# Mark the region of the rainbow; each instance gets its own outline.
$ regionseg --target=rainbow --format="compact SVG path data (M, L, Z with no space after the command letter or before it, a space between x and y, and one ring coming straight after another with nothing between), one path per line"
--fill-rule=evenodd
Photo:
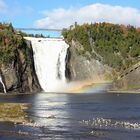
M106 81L97 83L90 82L86 82L79 84L75 85L72 89L69 90L70 93L96 93L107 89L108 85L112 82L110 81Z

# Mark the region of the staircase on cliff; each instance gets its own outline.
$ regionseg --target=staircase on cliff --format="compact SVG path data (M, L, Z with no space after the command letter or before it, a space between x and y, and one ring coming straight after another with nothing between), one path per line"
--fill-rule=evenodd
M138 63L132 66L124 71L120 74L119 79L122 78L127 75L133 72L139 68L140 66L140 60Z
M118 90L140 90L140 60L139 62L126 70L120 74L120 76L113 84L113 89Z

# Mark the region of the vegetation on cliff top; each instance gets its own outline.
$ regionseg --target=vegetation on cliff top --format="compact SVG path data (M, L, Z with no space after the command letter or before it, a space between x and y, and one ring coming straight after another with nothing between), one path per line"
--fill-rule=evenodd
M15 59L16 55L16 53L17 49L18 49L22 50L24 54L27 52L29 52L25 50L29 48L26 47L26 45L25 41L21 35L16 33L12 25L13 24L10 24L0 23L0 65L4 64L5 65L9 64L10 63ZM26 56L28 56L27 54Z
M82 45L84 49L82 52L83 53L79 52L78 53L83 55L87 52L88 52L92 55L91 56L114 68L118 71L125 69L138 62L138 60L140 56L140 29L134 27L129 25L129 26L120 25L107 23L97 23L93 24L85 24L80 26L80 25L75 26L73 29L65 30L64 30L62 34L69 44L71 44L72 40L77 41Z

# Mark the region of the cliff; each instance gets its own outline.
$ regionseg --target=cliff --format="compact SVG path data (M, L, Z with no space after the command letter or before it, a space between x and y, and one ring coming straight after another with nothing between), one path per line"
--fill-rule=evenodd
M41 90L35 71L34 64L33 56L33 52L31 47L30 42L24 40L24 38L20 35L16 33L11 25L0 25L0 54L1 52L0 59L0 75L2 78L2 80L6 88L7 92L14 92L12 91L19 92L36 92ZM1 83L0 84L0 91L3 92L3 87Z
M77 81L88 80L94 82L107 80L111 80L109 78L111 75L112 68L111 68L108 66L101 63L101 62L94 58L87 52L86 55L82 55L78 53L81 50L83 50L83 46L77 41L75 41L71 40L73 41L69 44L70 46L68 50L67 65L67 73L68 71L67 77L69 77L69 79L73 81Z
M84 80L88 79L92 80L97 79L102 80L114 80L113 88L118 90L119 89L126 89L131 88L138 87L140 82L139 76L140 70L133 71L133 73L129 74L121 79L116 81L121 74L124 70L129 68L139 62L140 54L140 29L129 25L129 26L115 24L107 23L98 23L90 24L78 25L71 27L73 28L63 30L63 35L66 42L70 45L69 52L68 62L67 66L68 72L69 77L73 80Z

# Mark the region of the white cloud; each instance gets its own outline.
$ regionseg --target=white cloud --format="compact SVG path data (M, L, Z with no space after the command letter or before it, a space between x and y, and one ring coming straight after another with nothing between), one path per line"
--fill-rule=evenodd
M6 12L7 6L4 2L3 0L0 0L0 13L2 13Z
M59 9L55 9L51 11L44 11L43 13L45 17L34 22L36 27L45 28L66 28L73 24L76 20L79 23L77 24L100 22L108 22L120 24L129 24L140 27L140 10L133 8L129 7L115 6L104 4L103 4L98 3L94 4L79 8L80 9L74 8L65 9L61 8Z

